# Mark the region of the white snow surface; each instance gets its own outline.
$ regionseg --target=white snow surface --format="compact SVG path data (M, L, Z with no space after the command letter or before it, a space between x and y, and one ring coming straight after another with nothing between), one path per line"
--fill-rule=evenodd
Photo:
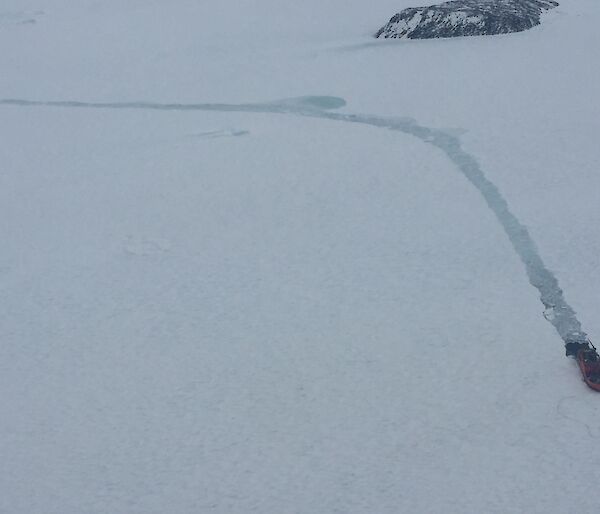
M334 112L406 119L456 137L499 191L530 235L591 339L600 339L600 207L599 82L600 4L589 0L566 0L531 31L503 36L419 41L372 41L371 34L389 14L413 5L407 0L356 1L110 0L0 0L0 100L169 104L266 104L290 106L285 113L0 104L0 512L9 514L250 513L596 513L595 488L600 480L600 396L584 387L573 360L564 358L563 341L542 314L543 306L507 236L483 198L442 150L405 132L299 114L295 102L281 100L320 94L343 98L347 104Z

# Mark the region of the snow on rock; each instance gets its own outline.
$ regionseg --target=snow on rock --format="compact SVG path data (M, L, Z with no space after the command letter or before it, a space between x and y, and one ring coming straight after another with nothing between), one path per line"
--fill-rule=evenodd
M542 12L556 7L558 3L552 0L452 0L441 4L424 7L408 8L393 16L388 23L375 34L375 38L394 38L417 39L440 38L480 35L489 35L524 31L540 24L540 19Z

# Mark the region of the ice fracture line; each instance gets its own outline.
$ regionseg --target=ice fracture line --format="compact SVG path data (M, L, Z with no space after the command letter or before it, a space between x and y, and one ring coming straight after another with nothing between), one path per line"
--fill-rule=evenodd
M203 103L192 104L137 102L111 102L107 103L68 101L36 101L20 99L1 99L0 105L76 108L162 110L171 111L207 111L230 112L276 113L324 119L389 129L411 135L441 150L474 187L478 190L496 217L525 267L530 283L539 291L540 299L545 308L544 315L554 327L564 342L586 342L588 336L583 330L574 310L567 302L556 278L544 263L532 238L527 229L511 211L507 202L498 189L484 174L476 158L463 149L459 138L442 130L421 126L414 119L343 113L331 111L346 106L345 99L329 96L306 96L264 103L237 104Z

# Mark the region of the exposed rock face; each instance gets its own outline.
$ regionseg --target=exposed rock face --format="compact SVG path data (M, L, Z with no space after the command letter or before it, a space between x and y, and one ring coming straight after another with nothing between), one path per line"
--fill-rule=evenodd
M408 8L393 16L388 23L375 34L375 38L394 38L419 39L498 34L524 31L539 24L542 12L557 7L558 3L552 0L453 0L436 5L416 8Z

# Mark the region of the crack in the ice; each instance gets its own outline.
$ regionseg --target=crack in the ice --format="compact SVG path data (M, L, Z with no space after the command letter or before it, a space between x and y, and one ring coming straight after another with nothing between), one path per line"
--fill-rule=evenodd
M484 174L476 158L462 148L459 137L446 131L422 126L412 119L330 112L347 104L342 98L327 96L307 96L265 103L245 104L217 104L205 103L193 104L137 102L110 102L106 103L69 101L35 101L19 99L0 99L0 105L114 109L144 109L178 111L208 111L231 112L282 113L385 128L411 135L441 150L480 193L488 206L496 217L525 267L530 282L539 292L541 301L545 308L544 316L554 327L565 343L573 342L586 343L587 335L583 330L574 310L567 302L556 278L543 261L534 242L527 229L511 211L507 202L498 189Z

